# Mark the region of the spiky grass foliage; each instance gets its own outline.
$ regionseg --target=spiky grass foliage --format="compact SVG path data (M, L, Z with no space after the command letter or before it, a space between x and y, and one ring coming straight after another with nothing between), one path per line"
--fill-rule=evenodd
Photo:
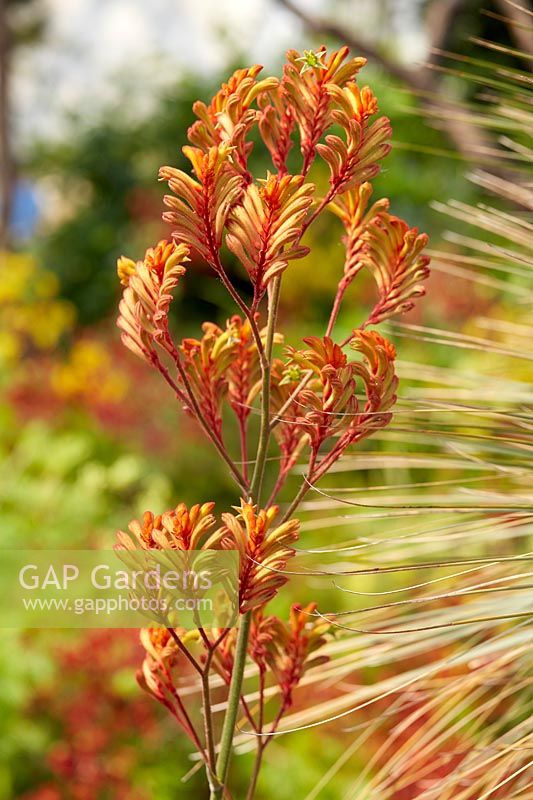
M397 362L402 388L392 426L373 437L382 441L382 447L345 457L334 469L346 475L369 471L371 485L338 488L331 478L309 492L302 530L334 531L335 545L318 548L305 559L319 559L323 581L333 581L343 598L320 606L322 613L335 612L340 637L326 648L333 657L327 666L307 675L307 692L328 685L330 694L319 704L284 719L281 731L332 722L352 731L352 744L307 797L314 800L340 770L350 776L350 759L363 752L366 768L351 780L344 800L475 800L531 797L533 705L531 661L532 571L532 358L531 274L533 243L530 134L533 118L529 77L520 71L461 62L461 74L484 86L469 113L471 121L496 131L491 168L470 173L467 177L487 191L487 201L473 207L452 201L435 206L462 224L432 255L433 269L444 273L456 287L452 295L468 291L473 302L483 292L491 298L492 313L472 310L463 323L441 328L397 322L388 324L391 337L411 340L420 357Z
M449 298L490 294L492 312L472 311L461 324L451 323L446 329L413 323L388 322L390 336L411 341L413 357L397 361L402 387L391 426L374 434L371 447L351 453L349 448L331 471L340 476L312 484L300 512L302 532L321 539L320 547L299 549L289 574L306 576L321 601L310 617L323 615L339 634L322 649L331 659L313 667L302 677L292 712L281 721L276 736L329 724L346 732L351 741L339 759L308 794L306 800L317 799L340 771L348 778L343 800L475 800L531 797L531 758L533 730L531 680L533 420L531 282L533 227L527 213L532 207L530 150L525 139L533 127L533 115L528 77L518 70L478 70L475 81L491 88L480 91L479 103L468 112L471 120L498 133L491 156L495 167L467 175L488 192L487 202L474 207L452 202L437 204L438 210L461 222L461 232L451 232L441 247L432 251L433 264L454 286ZM243 752L255 747L257 736L243 720L237 741ZM246 702L252 710L259 697L254 691L255 669L249 667ZM354 758L365 765L362 771L349 766ZM273 698L280 690L271 686L265 694ZM315 703L298 704L298 693Z

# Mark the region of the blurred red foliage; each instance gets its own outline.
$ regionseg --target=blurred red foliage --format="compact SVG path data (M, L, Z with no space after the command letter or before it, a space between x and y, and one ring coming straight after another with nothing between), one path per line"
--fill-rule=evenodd
M141 654L137 630L93 630L84 634L82 639L56 652L58 680L35 699L31 712L40 715L47 715L59 728L59 732L48 753L46 765L50 774L45 783L24 795L22 800L95 800L100 797L111 797L116 800L147 800L147 795L131 787L131 774L139 760L139 735L146 750L160 741L161 728L154 706L135 688L130 692L121 689L119 679L123 669L131 676Z

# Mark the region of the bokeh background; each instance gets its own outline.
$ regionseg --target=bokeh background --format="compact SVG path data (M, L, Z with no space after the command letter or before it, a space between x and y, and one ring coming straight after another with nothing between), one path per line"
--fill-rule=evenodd
M114 323L119 292L114 263L121 253L139 259L145 248L169 233L160 218L163 190L156 178L160 164L183 166L182 147L196 97L206 100L236 66L262 62L267 72L279 73L285 51L345 40L370 59L362 81L371 85L393 124L395 146L375 184L376 196L390 196L393 211L431 235L432 246L454 252L465 223L446 216L438 205L451 199L472 204L483 198L482 188L464 177L480 166L479 129L429 110L430 101L467 103L479 89L456 68L442 72L447 52L487 60L487 55L471 37L515 47L527 33L502 21L502 2L490 0L294 0L308 18L303 20L288 3L266 0L3 0L0 9L1 174L0 331L0 546L32 548L112 547L115 530L143 512L208 498L229 506L236 500L228 477L155 377L121 345ZM187 745L166 715L136 688L135 671L141 657L135 632L89 631L85 633L2 631L0 665L0 800L110 800L201 796L202 777L194 773L182 783L191 766ZM282 321L289 342L323 326L340 266L338 230L326 223L310 236L313 256L287 270ZM343 730L327 728L288 736L272 745L260 786L260 797L303 798L347 745ZM465 281L437 268L429 284L428 297L406 321L469 332L475 315L512 314L496 285ZM196 335L203 319L224 321L233 309L215 278L199 267L180 291L174 313L183 335ZM338 799L366 756L361 753L325 787L320 797ZM353 296L340 321L348 331L372 289L363 286L362 296ZM444 349L437 355L443 368L464 362L464 354ZM424 342L401 341L405 360L419 358ZM354 475L335 478L364 488L372 479L362 468ZM493 63L516 68L517 60L510 53L492 52ZM247 755L235 763L236 780L250 766ZM406 800L415 795L399 791L394 800ZM242 292L247 290L237 270L233 273Z

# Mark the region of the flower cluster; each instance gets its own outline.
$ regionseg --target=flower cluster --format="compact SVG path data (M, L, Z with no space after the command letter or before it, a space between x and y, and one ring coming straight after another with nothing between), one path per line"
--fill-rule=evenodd
M309 477L316 479L339 458L348 446L366 437L373 431L387 425L391 418L390 409L395 404L398 379L394 370L395 350L392 344L376 331L355 331L347 344L362 355L362 361L351 361L340 346L327 336L306 338L307 350L288 348L289 358L286 376L290 385L295 385L289 410L293 413L292 419L280 421L280 429L288 426L310 444L312 466ZM299 391L297 381L306 371L309 377L306 388ZM361 383L366 400L362 408L356 391ZM323 455L322 461L318 461L319 453L324 450L325 443L332 440L333 444Z
M223 513L219 527L213 513L214 503L193 506L189 509L183 503L159 516L147 511L141 520L133 520L129 526L129 533L118 531L116 550L171 550L182 551L213 550L237 550L240 557L239 592L239 609L241 613L266 604L286 581L283 570L294 552L289 545L298 538L299 523L295 519L276 525L272 525L279 511L278 506L272 506L267 510L258 510L251 504L241 499L241 505L235 509L236 514Z
M280 274L287 268L289 260L306 256L310 250L300 245L302 226L313 200L314 186L304 182L303 176L271 175L259 185L251 184L244 191L241 201L231 215L227 240L228 247L239 259L247 271L254 286L254 303L258 304L272 279Z
M167 318L173 290L176 286L180 277L185 273L184 263L188 260L189 247L162 240L156 247L147 250L143 261L134 262L126 257L118 258L117 271L121 282L125 287L119 309L118 327L122 329L122 341L129 349L149 362L155 360L155 344L167 345Z
M225 788L233 733L239 706L248 725L257 733L259 761L306 671L324 664L331 622L319 614L315 604L293 606L287 624L265 610L285 582L300 527L293 514L304 495L350 447L390 423L398 385L394 346L371 327L412 307L428 274L428 258L421 254L428 238L389 213L388 199L370 203L373 180L390 148L390 120L378 114L378 102L371 89L356 82L365 58L350 58L346 47L333 52L289 51L282 78L260 78L261 66L236 71L209 103L197 102L185 152L193 174L170 166L161 167L158 177L168 185L163 218L171 225L170 239L147 251L142 261L119 258L118 275L124 287L118 322L125 345L159 371L186 412L195 420L228 466L241 498L240 505L216 518L213 503L177 507L158 516L149 512L118 535L118 547L124 550L237 551L239 558L238 591L239 632L229 628L187 631L177 626L141 632L146 655L139 683L168 708L185 730L204 761L213 797ZM294 259L307 259L310 250L304 236L319 216L329 210L342 221L345 257L326 330L280 349L285 340L278 327L283 319L282 282ZM197 338L174 339L169 318L173 292L185 277L190 256L192 265L200 259L222 283L237 308L225 325L206 321ZM343 342L335 340L334 327L347 290L363 270L374 278L378 294L374 307ZM203 736L180 690L183 674L197 676L203 704ZM218 756L216 744L219 731L210 709L214 672L229 691ZM305 480L287 510L281 513L277 498L299 458L306 464ZM258 678L258 705L252 711L243 688L244 665L248 657ZM258 140L271 157L272 169L258 178L252 173L250 154ZM249 301L241 296L226 265L228 251L249 284ZM272 695L278 698L278 710L269 718L265 705ZM314 182L314 175L329 173L329 181ZM270 482L270 499L264 499L265 483Z
M251 657L262 673L270 669L280 689L283 709L292 706L294 692L306 671L321 666L329 660L327 655L313 655L324 646L331 628L331 623L327 618L316 617L316 603L310 603L305 608L296 603L291 607L288 624L274 616L266 616L261 612L255 616L252 626L249 650Z

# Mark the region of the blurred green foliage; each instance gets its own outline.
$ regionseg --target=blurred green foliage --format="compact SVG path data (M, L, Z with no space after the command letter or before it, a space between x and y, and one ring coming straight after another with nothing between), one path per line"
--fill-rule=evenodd
M125 524L133 514L142 514L147 508L164 509L171 501L171 483L161 472L154 471L142 457L120 451L112 441L90 430L55 430L38 420L18 430L12 419L8 425L5 415L10 412L3 409L4 418L0 427L1 480L3 489L0 504L3 526L2 546L17 548L111 546L114 542L114 529Z

